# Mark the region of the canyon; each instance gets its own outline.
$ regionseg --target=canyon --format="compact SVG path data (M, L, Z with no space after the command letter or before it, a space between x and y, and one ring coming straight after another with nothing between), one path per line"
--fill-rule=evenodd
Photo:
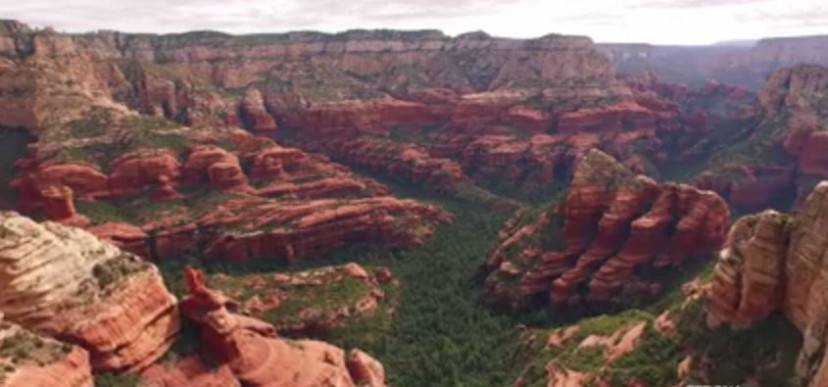
M664 386L697 383L824 386L824 285L822 278L828 170L828 67L823 36L764 40L751 47L670 47L594 43L586 37L551 34L534 39L498 38L479 31L451 37L439 31L354 30L335 34L312 32L242 35L205 31L160 35L103 31L73 35L0 20L0 139L4 152L0 209L0 230L0 386L321 386L449 385L582 386Z

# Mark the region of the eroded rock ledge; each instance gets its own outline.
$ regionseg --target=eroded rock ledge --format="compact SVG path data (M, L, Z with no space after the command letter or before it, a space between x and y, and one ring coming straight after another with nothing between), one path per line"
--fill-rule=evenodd
M713 327L728 324L737 329L746 329L767 318L774 312L782 312L804 335L804 344L797 363L796 373L803 385L816 387L828 385L828 357L825 350L828 339L828 305L825 301L828 287L828 212L828 181L819 184L793 216L770 211L742 218L733 227L715 269L713 280L707 291L708 324Z
M0 213L0 286L4 291L0 294L0 310L8 321L82 347L89 351L93 369L122 371L142 369L161 357L171 345L179 329L175 298L168 292L157 269L136 256L122 251L110 243L102 242L86 231L48 222L41 225L15 213Z
M524 214L512 220L501 232L499 243L488 256L487 267L490 272L486 285L493 302L515 308L525 308L536 296L545 295L554 305L616 302L658 294L661 289L660 277L651 273L661 273L682 264L688 258L705 255L718 249L724 239L730 216L726 203L717 194L685 185L661 184L642 176L637 176L602 152L593 149L579 161L565 200L537 214Z
M276 329L266 322L230 312L226 307L234 302L222 293L206 287L202 273L188 268L187 283L190 293L180 304L183 315L195 322L200 327L204 354L215 363L221 374L238 384L249 386L284 386L309 387L324 386L353 387L358 386L385 387L385 372L381 364L363 352L354 350L346 357L342 350L322 342L307 340L294 341L276 337ZM157 367L146 375L147 379L163 385L181 377L182 371L174 369L165 370ZM184 364L191 370L198 359L188 361Z

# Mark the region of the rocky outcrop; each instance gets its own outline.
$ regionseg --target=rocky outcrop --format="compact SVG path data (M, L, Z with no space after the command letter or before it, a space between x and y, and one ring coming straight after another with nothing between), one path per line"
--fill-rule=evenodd
M324 343L306 340L294 341L277 338L275 329L269 324L259 320L230 312L226 306L232 301L222 293L206 288L201 273L188 269L187 274L187 283L190 293L181 303L182 313L197 324L200 330L205 354L222 367L227 367L238 381L248 386L276 386L289 385L299 387L321 386L325 385L347 387L359 385L384 386L382 365L361 352L353 352L347 362L343 350Z
M57 187L51 186L40 192L43 199L44 214L50 220L64 224L78 226L82 227L88 224L89 220L85 217L77 214L74 201L74 194L71 188L64 186Z
M387 140L364 137L351 140L325 142L320 145L335 160L351 165L396 178L410 183L417 184L436 192L449 193L456 192L467 180L459 164L447 158L439 158L431 156L427 150L414 144L399 143Z
M729 164L718 168L714 171L706 171L699 174L695 180L695 185L700 188L714 191L728 200L732 207L742 210L754 210L768 207L776 202L790 202L789 198L795 195L796 188L796 169L792 166L749 166L738 164Z
M100 241L89 232L52 223L38 224L14 213L0 213L0 283L4 290L0 297L0 310L8 321L80 346L88 351L94 370L136 370L146 367L162 356L170 346L179 329L174 297L168 292L157 269L134 255L123 252L111 244Z
M247 90L241 102L241 117L243 122L246 127L255 132L272 132L276 131L278 127L276 122L272 116L267 112L265 106L261 92L252 88Z
M93 387L92 372L89 362L89 354L78 346L62 343L26 330L14 324L2 320L2 314L0 314L0 376L0 386L9 387Z
M215 366L204 362L200 356L194 355L181 360L173 364L156 364L141 373L141 385L151 387L241 387L241 384L227 365Z
M727 243L715 268L713 280L707 290L707 322L712 326L727 324L740 329L750 328L775 312L782 311L804 335L804 342L795 371L803 385L821 386L828 381L828 358L825 354L827 308L824 295L826 287L824 254L828 246L825 231L828 224L828 183L820 183L795 214L791 216L772 211L746 217L737 222L731 230Z
M486 285L493 302L515 308L526 308L536 296L546 294L552 303L559 305L617 302L659 294L661 286L657 276L642 276L638 273L664 271L680 265L688 258L706 255L718 249L723 242L730 215L727 205L716 194L684 185L658 183L648 178L635 175L606 154L593 149L578 162L566 199L539 214L525 214L513 220L501 231L500 240L487 259L487 267L490 272Z
M377 313L382 303L387 303L384 287L393 285L394 279L388 269L369 270L355 263L350 263L346 265L312 270L291 274L252 274L241 277L222 274L211 275L207 280L210 287L221 291L239 302L239 310L246 314L266 321L274 325L279 332L311 334L319 334L347 324L349 320Z
M198 227L184 226L170 229L156 236L156 251L161 256L168 256L174 252L164 249L167 240L173 249L182 248L171 242L181 236L185 240L202 241L207 244L204 251L207 255L241 261L263 257L280 258L292 263L296 259L327 253L357 241L370 242L392 247L418 246L424 243L433 233L439 224L453 221L452 216L436 207L423 205L412 200L401 200L391 197L378 197L345 201L334 199L324 199L294 202L294 206L286 208L278 203L255 197L242 198L229 200L197 221ZM202 233L200 229L219 230L218 234ZM233 229L234 233L221 233L221 229Z
M781 69L771 75L759 95L760 102L771 118L784 119L775 125L784 131L779 135L784 136L783 143L786 151L798 160L799 171L804 174L828 178L828 159L825 155L828 148L828 133L822 121L828 114L828 102L824 97L825 90L828 90L828 68L815 65L801 65L796 67Z
M347 169L320 156L281 146L266 138L253 136L239 129L211 130L181 128L174 132L176 143L193 144L185 148L165 146L170 132L145 134L155 147L138 150L117 158L102 167L113 171L107 176L91 166L53 165L48 161L30 160L14 185L26 198L25 208L30 211L41 208L54 219L69 224L87 226L126 249L146 257L167 258L198 249L216 257L240 260L262 257L292 260L316 254L323 254L357 241L373 242L390 246L408 246L422 244L439 224L452 219L448 214L434 207L390 197L386 187L374 181L354 177ZM72 214L75 205L71 192L78 193L86 203L81 214ZM117 143L100 143L95 149L102 153L118 151ZM96 206L112 209L102 217ZM149 199L156 202L150 209L145 204Z

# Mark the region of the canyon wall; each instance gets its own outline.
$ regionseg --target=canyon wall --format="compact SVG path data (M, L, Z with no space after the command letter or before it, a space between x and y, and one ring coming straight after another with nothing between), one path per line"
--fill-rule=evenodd
M736 329L749 329L778 311L782 313L802 332L804 340L795 371L802 386L825 386L828 382L828 359L825 355L826 329L826 278L825 261L828 242L827 237L828 224L828 183L822 182L808 197L794 215L787 215L772 210L742 218L732 228L725 247L716 266L713 279L707 291L707 320L710 327L727 324Z
M711 80L758 89L770 74L781 68L804 64L828 65L828 55L824 52L828 44L828 36L814 36L762 39L755 43L739 44L724 44L705 46L663 46L644 44L599 44L599 50L611 59L620 73L633 75L648 72L652 72L667 81L691 84L702 84Z

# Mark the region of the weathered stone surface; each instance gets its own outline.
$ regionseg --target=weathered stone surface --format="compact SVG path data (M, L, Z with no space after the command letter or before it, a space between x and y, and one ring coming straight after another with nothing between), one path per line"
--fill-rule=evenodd
M771 211L743 218L731 230L727 245L715 269L713 280L706 292L708 325L714 326L729 324L736 328L748 328L777 311L782 311L803 332L804 344L797 365L797 375L807 386L822 386L828 371L825 353L827 310L825 293L827 288L825 262L828 240L826 232L828 225L828 183L821 183L802 205L794 217Z
M82 227L88 224L89 220L85 217L77 214L74 202L74 194L71 188L64 186L57 187L51 186L40 192L43 199L44 213L49 220L69 225L78 226Z
M684 185L659 184L648 178L635 175L606 154L595 150L586 154L578 164L565 201L547 210L535 219L508 224L501 234L501 240L488 257L487 266L490 271L486 284L493 301L516 308L529 307L530 300L538 294L548 294L554 304L567 305L585 302L622 302L633 297L648 297L660 292L661 284L651 279L639 278L637 274L644 266L663 271L682 264L687 258L707 254L719 248L723 242L730 215L727 205L716 194Z
M0 365L3 369L0 373L0 386L9 387L93 387L92 373L88 353L80 347L60 342L23 329L16 325L2 320L2 314L0 314Z
M353 373L346 365L345 355L341 349L316 341L291 341L275 337L275 329L265 322L229 312L226 307L230 300L222 293L205 287L201 273L188 269L186 279L191 294L181 302L181 309L183 314L194 321L201 329L202 343L207 355L222 366L226 365L237 379L244 385L257 386L284 386L289 385L299 387L331 386L350 387L357 386L355 379L373 386L385 386L385 381L374 378L384 374L381 365L366 355L358 353L351 365L355 367ZM372 370L371 376L366 373L367 368Z
M200 357L196 355L180 360L172 366L161 364L156 364L141 373L142 386L151 387L241 387L240 381L236 379L230 368L226 365L215 366L206 364Z
M7 320L32 330L36 330L78 345L89 351L93 368L97 370L132 370L144 368L162 356L178 331L178 317L175 307L175 298L166 290L158 269L135 256L121 251L113 245L100 241L88 232L52 223L38 224L22 216L7 212L0 215L3 237L0 241L0 283L5 291L0 296L0 309Z
M241 118L246 127L256 132L275 132L278 128L277 124L274 119L266 110L262 95L260 91L251 87L246 92L241 102Z

